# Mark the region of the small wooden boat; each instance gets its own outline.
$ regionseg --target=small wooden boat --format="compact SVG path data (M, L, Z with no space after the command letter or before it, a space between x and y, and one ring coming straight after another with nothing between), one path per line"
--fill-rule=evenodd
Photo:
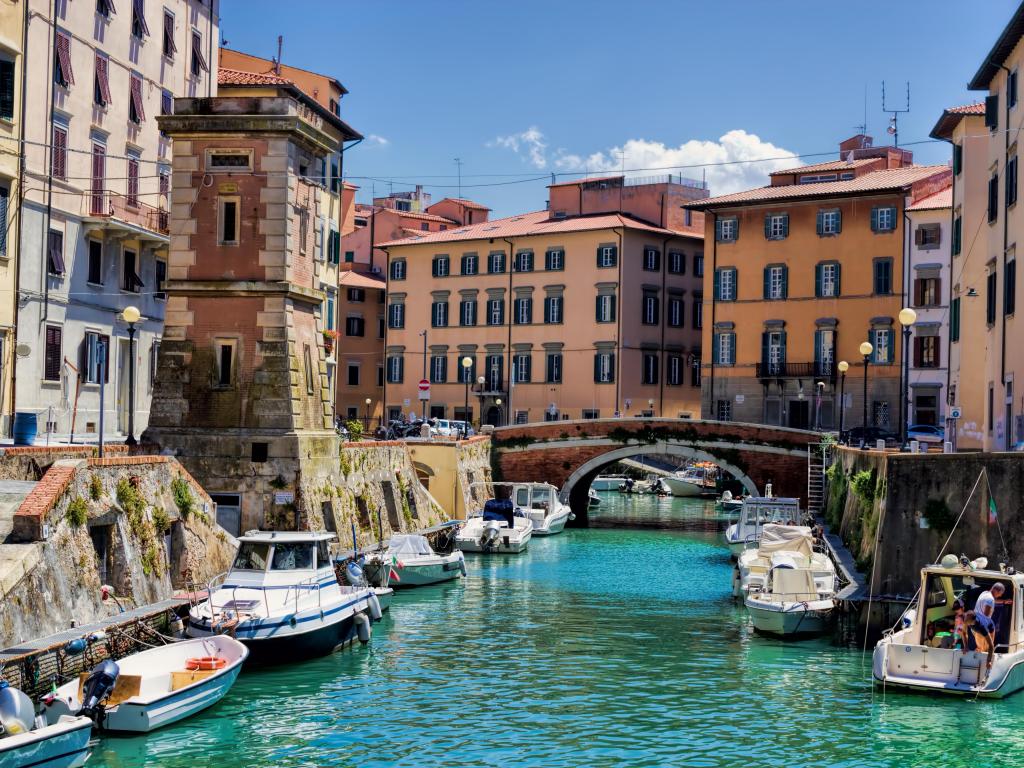
M57 724L62 716L84 713L102 730L146 733L184 719L217 703L232 687L249 652L243 644L225 634L206 638L180 641L128 656L116 662L106 661L93 671L58 688L46 707L46 721Z
M55 716L52 723L37 721L33 702L25 693L8 685L5 681L0 681L0 765L4 768L19 768L27 766L38 766L42 768L77 768L85 763L90 754L89 744L93 723L88 717L68 715Z

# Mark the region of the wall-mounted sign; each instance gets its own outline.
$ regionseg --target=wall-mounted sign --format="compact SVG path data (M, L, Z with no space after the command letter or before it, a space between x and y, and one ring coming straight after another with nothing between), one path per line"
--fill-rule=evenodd
M741 394L736 394L735 397L735 403L740 404L744 403L745 399L745 395Z
M238 188L236 183L229 183L220 183L218 186L218 192L221 194L234 194L238 192Z
M282 505L294 503L294 492L290 491L279 491L274 493L274 500L275 504Z
M952 407L950 410L950 418L955 419L960 419L962 416L962 411L961 407Z

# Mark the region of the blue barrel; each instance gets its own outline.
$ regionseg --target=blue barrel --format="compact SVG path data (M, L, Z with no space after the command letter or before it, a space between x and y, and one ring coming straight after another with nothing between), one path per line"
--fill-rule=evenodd
M38 429L37 418L37 414L26 412L16 412L14 420L13 433L14 445L19 446L26 446L34 444Z

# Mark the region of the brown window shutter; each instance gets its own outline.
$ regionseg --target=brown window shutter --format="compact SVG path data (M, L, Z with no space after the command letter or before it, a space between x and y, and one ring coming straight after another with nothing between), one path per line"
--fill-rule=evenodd
M922 302L923 286L922 279L918 278L914 280L914 305L920 306Z
M913 354L913 363L916 368L921 366L922 357L923 337L914 337Z

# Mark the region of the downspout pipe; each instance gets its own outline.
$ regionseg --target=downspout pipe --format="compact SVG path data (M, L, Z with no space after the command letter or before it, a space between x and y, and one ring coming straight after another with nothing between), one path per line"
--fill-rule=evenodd
M669 297L667 293L667 282L668 244L674 239L673 235L663 238L661 252L661 300L663 304L659 316L661 336L659 355L659 383L658 416L664 418L664 395L665 379L667 375L666 354L665 344L666 340L666 315L669 305ZM664 197L663 195L662 214L662 220L664 220Z
M512 424L514 415L513 406L513 395L512 318L514 305L513 294L514 243L512 239L502 237L502 240L510 246L506 265L508 269L508 296L504 320L505 318L507 329L507 348L506 352L507 368L506 374L507 388L507 400L506 411L509 417L505 419L506 426Z
M899 431L901 444L899 449L903 450L909 426L910 402L910 368L909 349L910 334L900 325L901 362L899 374L900 384L900 417L901 426ZM906 208L906 196L904 196L903 219L904 227L902 269L903 270L901 292L902 307L910 307L910 288L912 280L912 271L910 263L910 257L911 219Z
M622 338L622 321L623 287L622 283L623 275L623 263L625 258L624 249L624 228L613 228L618 240L617 277L616 304L616 346L617 352L615 364L615 413L621 415L622 387L621 379L622 361L626 348Z
M1004 178L1003 212L1002 221L1003 238L1001 259L1003 279L1003 294L1001 326L1000 355L1000 368L1001 382L1004 388L1004 399L1005 401L1006 371L1006 299L1009 287L1006 283L1007 252L1008 242L1008 222L1009 214L1005 192L1006 184L1009 178ZM1010 124L1010 103L1008 89L1004 93L1004 111L1005 119L1003 168L1005 177L1007 176ZM1001 63L995 65L1004 72L1008 84L1011 71ZM1006 424L1004 435L1009 439L1011 424Z
M12 343L7 345L12 361L12 369L16 367L17 355L16 351L19 322L22 233L22 223L25 197L24 190L26 164L25 141L26 135L25 122L27 99L27 68L24 63L28 60L28 2L23 3L21 83L19 126L19 156L16 207L14 275L14 295ZM16 410L16 397L17 391L16 376L11 373L10 428L13 432L13 423Z
M381 248L385 253L386 268L385 273L385 311L383 364L384 362L384 374L381 391L381 413L379 422L380 426L384 426L386 422L387 412L388 363L387 358L388 338L390 330L390 252L388 248Z
M949 276L947 290L947 314L952 310L954 271L954 257L952 241L956 215L955 203L957 186L956 173L952 173L951 193L954 203L950 208L950 235ZM945 397L947 406L954 405L950 397L951 378L952 366L951 362L952 346L952 340L950 330L947 324L945 359L946 363L946 382ZM949 143L953 148L954 154L956 145L951 136ZM955 450L955 437L956 427L954 423L953 430L953 441Z
M714 289L714 276L717 271L717 212L707 210L706 214L710 214L711 218L712 246L712 276L710 337L711 343L708 357L710 369L709 397L708 406L711 418L715 417L714 405L715 365L714 361L715 355L715 331L717 300ZM702 350L702 357L706 355Z

